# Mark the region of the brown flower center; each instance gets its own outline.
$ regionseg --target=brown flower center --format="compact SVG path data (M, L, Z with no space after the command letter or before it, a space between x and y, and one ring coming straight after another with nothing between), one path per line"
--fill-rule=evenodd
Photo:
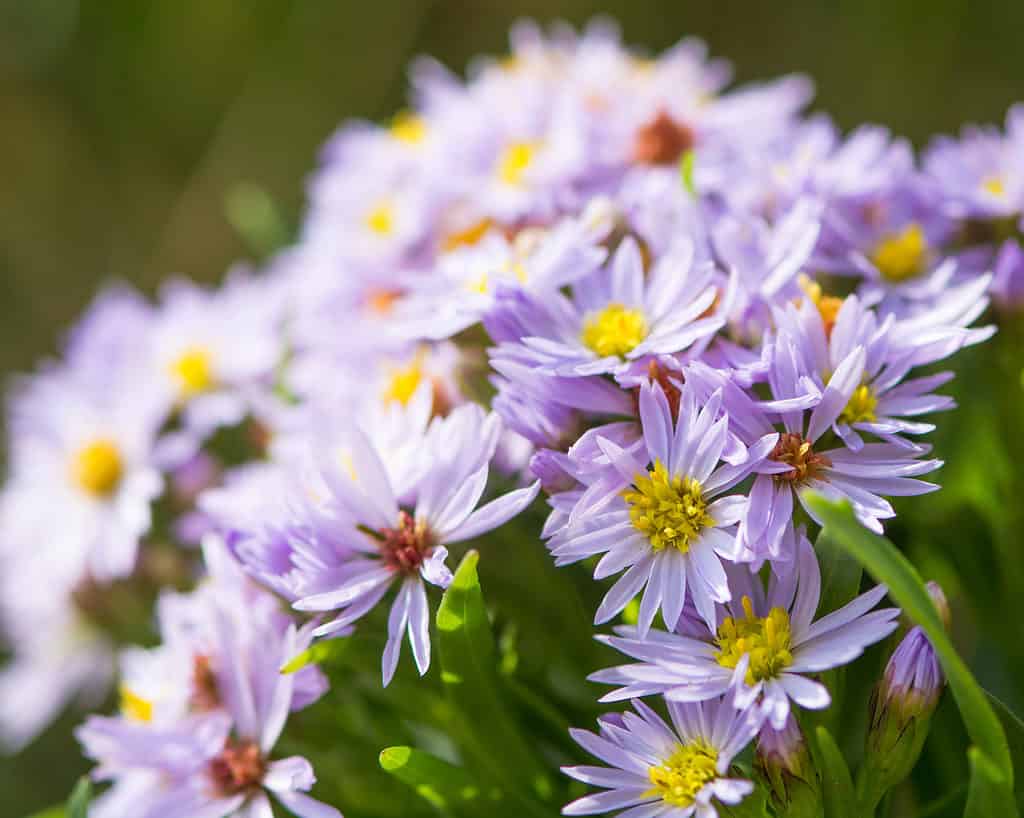
M782 434L768 459L791 465L791 470L774 475L777 481L798 485L820 477L824 469L832 465L831 460L825 455L814 452L810 442L805 440L800 434L786 432Z
M413 516L404 511L400 511L397 525L393 528L384 528L380 533L380 548L385 564L393 570L408 574L416 574L422 564L431 554L434 546L433 537L424 524L416 522Z
M229 738L220 754L211 761L208 768L209 775L212 780L215 791L220 797L228 797L249 791L259 786L266 772L267 764L256 742L249 740L238 740Z
M191 706L197 711L209 711L218 708L221 703L216 676L213 670L210 658L204 655L197 655L194 659L192 682L192 689Z
M683 153L693 148L695 144L695 134L688 126L675 120L662 110L650 121L639 129L634 137L633 158L637 163L653 165L669 165L675 163Z

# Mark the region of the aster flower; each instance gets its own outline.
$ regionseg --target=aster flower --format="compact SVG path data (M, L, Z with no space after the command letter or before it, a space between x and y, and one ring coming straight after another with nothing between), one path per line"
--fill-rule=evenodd
M445 563L448 544L469 540L497 527L524 509L537 495L539 483L509 493L474 511L487 482L488 466L498 442L501 424L495 415L486 415L478 406L470 404L455 409L447 418L434 420L423 439L419 453L420 475L408 492L396 490L392 468L361 430L353 429L344 442L344 460L323 456L318 466L330 496L314 537L294 544L293 566L305 577L305 591L294 605L298 610L319 612L340 611L339 616L316 629L316 635L327 635L345 629L373 608L395 582L399 584L398 596L392 605L383 660L384 684L389 683L397 666L403 635L407 631L419 672L426 673L430 663L429 618L425 582L444 588L451 582L451 574ZM338 451L338 445L326 447L328 452Z
M559 566L604 553L593 574L598 580L628 568L605 597L594 618L597 623L606 622L620 612L633 597L646 587L640 607L639 630L642 638L660 608L665 622L675 626L688 593L707 622L714 623L716 603L731 599L721 560L737 559L736 527L746 511L746 498L725 493L745 478L776 444L777 434L768 434L737 459L738 465L720 462L728 440L728 417L721 413L721 394L715 394L699 412L691 392L685 391L675 418L660 384L642 386L639 399L644 444L638 457L603 438L599 439L624 490L597 511L554 536L548 545Z
M310 763L299 756L272 761L270 756L291 711L307 706L322 695L327 685L317 669L309 666L296 674L281 674L280 667L310 644L310 627L299 629L282 614L273 597L253 587L232 564L222 546L214 538L204 545L214 580L192 595L168 595L161 602L161 622L166 642L152 651L130 650L124 655L120 716L90 718L76 733L88 756L99 762L93 776L114 784L91 808L101 818L130 814L146 818L272 815L268 793L299 818L340 817L338 811L305 795L316 781Z
M590 815L625 809L620 815L629 818L660 816L667 818L718 818L714 800L730 806L739 803L754 790L752 782L729 775L731 762L757 732L759 720L748 711L737 710L724 698L699 704L668 702L671 726L641 701L633 701L634 712L600 718L598 734L575 729L570 733L581 746L609 766L564 767L562 772L582 782L604 788L604 792L582 797L563 808L564 815Z
M838 610L814 621L820 593L820 570L810 542L801 533L796 560L781 577L773 571L766 592L758 576L737 565L728 572L733 601L719 607L713 628L694 617L683 617L676 633L655 631L645 639L638 629L619 628L616 636L598 638L640 662L593 673L591 680L621 686L603 698L608 701L663 693L669 701L702 701L722 695L733 685L737 685L733 700L738 708L755 705L776 730L785 726L793 702L808 709L823 709L831 703L826 687L808 676L851 662L868 646L884 638L898 627L898 608L871 610L886 594L885 586L878 586Z
M523 324L530 332L522 338L526 356L544 373L581 376L616 372L627 361L661 353L678 352L707 339L723 324L721 317L702 317L711 310L719 291L711 265L693 265L694 247L685 241L659 260L646 278L639 247L631 237L623 241L610 262L610 269L593 273L572 287L572 299L556 295L530 305L533 314L524 317Z

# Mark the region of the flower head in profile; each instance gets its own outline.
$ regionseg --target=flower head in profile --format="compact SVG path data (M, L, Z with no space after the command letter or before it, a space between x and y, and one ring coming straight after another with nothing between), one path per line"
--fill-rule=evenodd
M404 634L408 633L417 667L424 674L430 663L429 617L425 582L446 589L452 576L445 564L448 545L477 537L499 526L523 510L536 496L540 484L512 491L478 509L501 430L499 419L471 403L456 408L445 419L435 418L416 448L418 472L405 488L395 484L396 468L359 427L350 430L340 448L335 444L320 449L319 469L329 497L315 516L314 535L293 542L292 566L302 577L304 590L294 604L298 610L316 612L339 611L339 616L315 630L317 636L344 630L371 610L396 583L399 593L392 604L383 659L384 684L389 683L395 671Z
M563 815L590 815L625 809L620 815L635 818L654 816L666 818L718 818L714 800L729 805L738 804L754 790L751 781L730 776L730 766L733 759L751 740L758 730L758 718L749 711L738 710L725 698L698 703L668 702L671 726L640 700L632 702L635 711L599 719L599 734L573 729L571 735L582 747L609 766L567 766L562 770L572 778L605 789L602 793L584 796L563 808Z
M600 638L640 662L601 671L591 676L591 680L621 686L604 699L610 701L662 693L671 701L701 701L722 695L735 684L734 701L737 707L755 705L776 729L782 729L790 712L790 701L809 709L824 709L832 701L827 688L810 676L855 660L870 645L881 640L898 627L898 608L872 610L887 592L881 585L815 621L820 593L820 570L811 544L801 534L797 558L780 577L773 573L766 592L759 577L739 565L729 573L732 602L720 607L713 631L694 617L683 617L676 633L652 632L645 641L634 628L620 628L617 636Z
M660 608L665 622L675 626L688 594L697 609L711 626L715 620L715 605L731 598L722 560L737 559L736 527L747 509L746 497L725 493L746 477L774 446L778 436L769 432L749 449L729 454L734 463L721 461L730 442L728 417L721 412L721 393L716 393L699 411L692 393L684 390L676 418L659 383L643 385L638 396L644 443L638 456L602 437L598 440L624 490L554 536L548 545L560 566L598 554L604 554L595 569L595 578L601 579L627 569L605 597L594 619L599 623L609 621L643 590L638 627L643 638Z

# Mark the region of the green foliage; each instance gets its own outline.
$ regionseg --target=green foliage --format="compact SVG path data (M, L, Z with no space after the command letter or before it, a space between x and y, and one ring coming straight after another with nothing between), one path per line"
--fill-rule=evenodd
M909 618L924 629L938 656L974 746L969 755L972 773L968 815L981 815L987 813L970 813L970 807L999 802L1003 804L1002 814L1008 818L1017 814L1013 793L1013 764L1006 735L986 695L952 645L921 578L909 560L889 541L870 532L858 523L848 503L833 503L819 496L811 496L808 502L834 538L855 557L876 580L888 586L890 595L902 608Z

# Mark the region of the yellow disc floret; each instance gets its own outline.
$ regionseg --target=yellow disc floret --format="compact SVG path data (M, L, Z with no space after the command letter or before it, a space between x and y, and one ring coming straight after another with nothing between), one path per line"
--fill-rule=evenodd
M1006 189L1005 184L1002 178L998 176L988 176L982 183L983 190L993 196L1002 198L1006 195Z
M124 684L120 688L120 704L123 715L132 720L147 723L152 721L154 708L152 703L135 693Z
M416 114L407 111L398 113L393 119L390 130L391 135L398 141L411 145L421 144L425 139L427 134L427 126L424 118Z
M928 256L928 247L926 238L920 225L912 222L905 229L882 240L876 247L871 259L884 279L893 283L899 283L915 278L925 270Z
M582 343L600 357L615 356L625 356L641 343L647 337L648 329L644 315L640 310L627 307L620 303L611 303L603 309L587 317L584 321L581 336Z
M73 459L72 468L72 476L74 481L80 488L97 497L108 497L115 491L123 476L124 464L119 448L112 440L103 438L92 441L79 450Z
M862 422L872 422L876 420L876 411L878 399L871 388L865 384L855 390L847 404L839 416L838 421L848 424Z
M184 400L212 389L215 385L215 378L213 364L213 356L207 348L192 345L171 362L170 373L178 385L180 395Z
M721 666L732 669L736 667L744 656L749 656L749 664L745 679L748 685L776 677L792 663L790 621L787 611L779 607L772 608L766 617L755 617L750 596L743 596L742 601L745 618L727 617L719 627L716 641L719 648L716 658Z
M421 351L415 357L413 361L406 366L395 368L392 372L386 387L383 398L385 403L397 402L403 405L407 405L423 380L424 370L423 366L424 360L424 355Z
M694 803L697 795L704 786L717 777L717 751L705 742L699 740L686 745L680 745L676 751L660 765L650 767L648 773L652 788L648 794L659 796L667 804L678 807L688 807Z
M526 173L533 163L538 147L536 142L514 142L507 146L499 158L497 166L497 171L499 179L506 184L516 186L523 184Z
M715 521L707 511L707 505L700 483L692 478L679 476L671 477L662 463L658 461L646 475L637 475L634 480L634 489L625 491L623 496L630 508L630 518L635 528L645 534L656 552L666 548L674 548L685 554L704 528L714 525Z
M388 199L379 202L365 214L365 224L372 233L382 237L390 236L395 230L395 212L393 204Z

